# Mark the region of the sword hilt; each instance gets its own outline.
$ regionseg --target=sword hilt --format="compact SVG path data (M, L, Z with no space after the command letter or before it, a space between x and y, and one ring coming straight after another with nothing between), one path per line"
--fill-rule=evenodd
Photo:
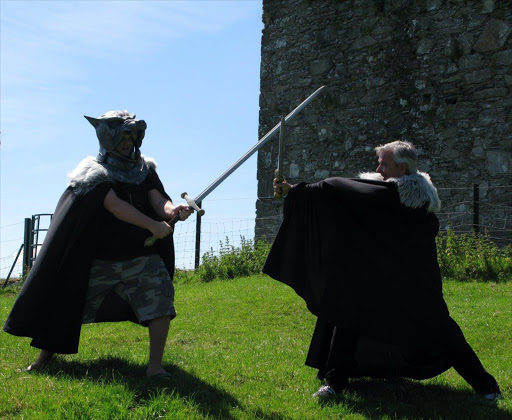
M276 182L280 183L280 182L284 181L284 179L282 175L279 170L280 169L276 169L275 174L275 178ZM274 198L277 199L281 199L282 197L282 192L280 188L274 191Z
M195 201L190 198L186 192L182 192L181 197L186 200L187 206L196 210L199 216L203 216L205 214L205 210L200 208ZM149 247L153 245L158 239L157 237L153 235L145 240L144 245L145 247ZM168 222L169 226L173 227L177 222L181 220L179 212L175 217Z
M144 245L145 247L149 247L154 245L154 244L158 239L159 238L154 235L145 240ZM180 218L179 214L174 217L174 218L167 222L169 226L174 227L174 226L180 219Z
M182 198L186 200L188 206L192 208L198 212L199 216L203 216L205 214L205 210L200 208L196 203L195 201L190 198L186 192L183 192L181 195Z

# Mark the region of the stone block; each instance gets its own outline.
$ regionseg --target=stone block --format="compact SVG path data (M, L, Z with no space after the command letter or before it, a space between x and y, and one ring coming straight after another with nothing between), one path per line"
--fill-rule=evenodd
M330 176L330 171L326 169L318 169L320 170L316 170L314 176L315 180L321 180L326 178Z
M300 178L300 172L299 165L296 163L291 163L289 167L288 176L289 179L296 179Z
M430 53L434 47L435 43L435 41L431 39L422 39L419 43L416 52L419 55L424 55Z
M455 148L443 147L443 151L442 154L443 158L452 161L452 164L456 164L454 163L461 157L460 152L456 149Z
M363 36L358 38L353 44L353 48L357 49L361 49L366 48L375 44L376 44L376 40L370 36L368 34L367 36Z
M498 120L498 115L496 110L492 109L488 109L483 111L479 114L477 124L485 126L488 126L497 122Z
M469 55L466 55L461 57L458 62L458 67L459 65L460 70L464 71L469 70L480 69L484 66L483 59L482 55L478 54L473 54Z
M442 140L452 139L456 137L457 137L458 130L456 126L452 126L447 128L446 128L440 132L440 133L438 137Z
M485 13L491 13L494 11L495 7L495 1L493 0L484 0L483 3L482 12Z
M481 141L478 138L473 141L473 147L471 151L471 156L474 157L478 158L480 159L484 157L484 149Z
M474 40L473 34L466 32L465 33L459 36L456 41L457 48L460 54L465 55L467 55L471 53L472 47Z
M509 89L505 88L492 88L490 89L486 89L481 91L475 92L474 97L474 99L479 101L481 100L485 100L495 98L499 98L507 96L509 92Z
M427 0L426 3L426 8L428 11L432 11L437 10L441 7L442 3L442 0Z
M427 84L426 80L425 80L417 79L419 80L415 80L414 84L416 89L419 90L423 90L425 89Z
M491 70L487 68L486 69L474 71L466 74L465 73L464 77L467 83L481 83L491 79L492 75Z
M512 49L511 49L499 52L494 55L495 61L496 66L512 66Z
M508 37L512 31L512 26L508 23L501 20L491 20L487 25L479 38L475 44L473 48L479 52L483 52L496 51L503 47Z
M504 174L510 175L510 161L512 157L510 153L504 153L498 150L491 150L486 152L487 162L487 169L491 175Z
M511 125L508 121L503 123L499 123L495 124L494 129L495 129L495 133L505 138L512 136ZM504 149L508 150L512 149L512 142L504 142Z
M317 76L322 74L326 74L333 68L333 64L331 59L329 58L320 58L322 59L315 60L311 62L310 63L310 72L311 76Z

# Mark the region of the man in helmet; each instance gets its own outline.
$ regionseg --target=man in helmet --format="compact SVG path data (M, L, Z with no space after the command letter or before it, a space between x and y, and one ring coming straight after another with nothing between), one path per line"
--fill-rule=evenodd
M5 331L14 335L33 337L31 345L40 349L39 358L26 369L35 370L48 362L54 353L77 353L81 324L96 322L129 320L148 327L150 345L147 377L164 377L168 375L162 366L163 353L171 319L176 316L173 303L174 293L172 282L174 267L173 229L165 221L178 216L184 221L193 211L185 205L175 205L165 191L155 170L155 161L141 155L140 150L147 124L126 111L109 111L98 118L84 117L95 127L100 147L98 156L85 158L69 176L69 185L59 201L43 246L4 326ZM143 243L151 234L160 239L155 245L146 248Z

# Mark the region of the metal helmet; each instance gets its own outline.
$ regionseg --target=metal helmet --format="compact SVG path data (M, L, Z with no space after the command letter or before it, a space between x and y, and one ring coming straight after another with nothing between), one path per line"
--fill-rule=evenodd
M136 120L136 115L128 113L126 110L122 111L117 110L115 111L109 111L97 118L83 116L95 127L100 146L100 154L105 156L109 153L113 153L116 147L121 143L123 136L123 132L128 131L132 133L136 155L140 154L139 149L140 149L147 125L144 120Z

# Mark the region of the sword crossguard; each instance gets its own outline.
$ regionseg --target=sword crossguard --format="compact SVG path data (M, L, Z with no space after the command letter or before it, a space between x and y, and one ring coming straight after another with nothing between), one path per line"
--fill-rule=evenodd
M204 209L199 208L195 201L190 198L186 192L183 192L181 195L182 198L186 200L188 206L196 210L199 216L203 216L205 213ZM149 247L153 245L159 239L155 236L151 236L145 240L144 245L145 247ZM171 219L168 223L172 228L180 219L180 215L178 214Z
M190 198L186 192L183 192L181 195L182 198L186 200L188 206L196 210L199 215L199 216L203 216L205 213L204 209L199 208L199 207L195 202L195 201Z

